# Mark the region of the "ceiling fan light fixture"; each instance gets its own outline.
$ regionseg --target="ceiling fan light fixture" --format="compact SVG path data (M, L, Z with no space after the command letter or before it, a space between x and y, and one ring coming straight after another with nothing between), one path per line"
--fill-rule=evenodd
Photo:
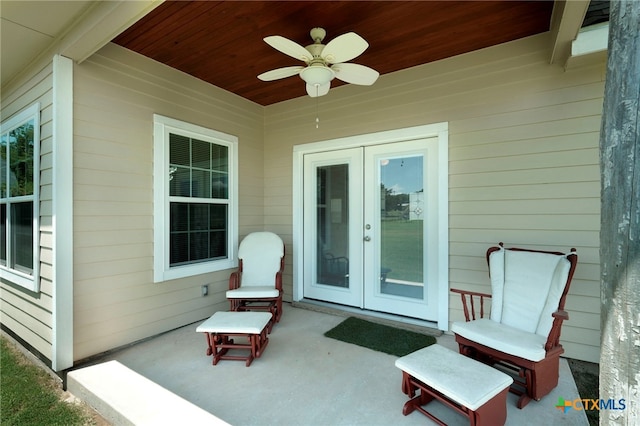
M300 77L308 84L315 86L321 86L331 81L334 77L334 72L330 68L323 66L310 66L300 71Z
M321 28L313 28L310 33L314 43L305 47L282 36L269 36L264 38L265 42L277 50L289 56L303 61L306 66L292 66L276 69L262 73L257 77L263 81L270 81L288 77L298 74L306 84L307 94L311 97L323 96L327 94L334 78L350 84L363 85L371 85L377 80L379 73L371 68L361 65L347 62L363 53L369 45L365 40L354 32L350 32L337 37L326 44L322 44L326 31Z

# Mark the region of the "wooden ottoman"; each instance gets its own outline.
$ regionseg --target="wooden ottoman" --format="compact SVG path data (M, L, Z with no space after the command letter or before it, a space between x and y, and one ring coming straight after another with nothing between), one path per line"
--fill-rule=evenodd
M213 365L217 364L219 360L245 360L247 368L255 358L259 358L266 347L268 343L267 331L272 318L271 312L217 312L198 327L195 331L204 333L207 341L207 355L213 355ZM248 355L232 355L227 352L235 349L248 350ZM233 336L237 336L246 339L246 343L238 343L234 341Z
M438 345L432 345L395 360L395 365L403 371L402 391L411 398L403 407L403 414L407 415L416 409L442 426L446 424L422 407L422 406L435 399L467 417L472 426L488 426L503 425L506 420L506 398L513 379L508 375L484 364ZM420 394L415 396L419 388Z

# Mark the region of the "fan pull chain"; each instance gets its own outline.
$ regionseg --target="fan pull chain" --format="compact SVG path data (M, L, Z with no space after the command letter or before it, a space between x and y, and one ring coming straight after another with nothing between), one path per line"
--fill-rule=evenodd
M316 89L316 120L315 118L316 125L316 129L320 128L319 127L319 111L318 113L319 105L319 85L317 84L315 85Z

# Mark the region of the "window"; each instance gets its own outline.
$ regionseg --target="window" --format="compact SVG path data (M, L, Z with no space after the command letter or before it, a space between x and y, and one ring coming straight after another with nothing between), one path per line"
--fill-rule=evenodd
M236 265L234 248L237 241L237 137L158 115L154 115L154 196L155 206L154 281L157 282L230 268Z
M38 291L37 267L38 263L38 244L37 232L38 228L39 158L40 125L39 121L40 105L35 104L12 117L1 125L0 136L0 277L32 291Z

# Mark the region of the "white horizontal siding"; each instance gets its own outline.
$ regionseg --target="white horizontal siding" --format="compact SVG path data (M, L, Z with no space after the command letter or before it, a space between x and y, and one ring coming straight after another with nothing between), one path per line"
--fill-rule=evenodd
M569 357L598 362L599 344L599 223L600 219L598 142L604 84L604 64L568 71L547 63L547 33L383 76L371 87L347 85L332 89L327 96L315 99L305 97L266 107L265 115L265 228L281 233L291 242L292 149L294 145L399 128L441 122L449 122L449 229L450 286L489 292L489 282L484 255L488 247L502 241L507 245L563 251L576 246L580 259L567 302L570 318L563 328L562 341ZM450 297L450 320L455 321L462 317L459 297ZM286 276L285 294L290 297L293 288L291 277ZM315 128L316 115L319 119L319 129Z
M262 107L115 45L108 45L75 68L74 131L74 313L75 327L74 356L77 360L208 317L215 311L229 308L225 296L230 270L161 283L153 284L153 114L159 114L237 136L239 140L239 177L240 235L262 229L263 199L263 120ZM200 287L209 284L209 296L202 298Z
M13 89L8 93L3 93L1 104L1 116L3 121L27 107L40 102L40 228L37 233L40 244L40 291L36 294L5 282L0 282L0 322L46 358L52 360L53 295L52 248L52 188L52 132L53 128L52 101L53 68L51 63L36 73L21 86Z

